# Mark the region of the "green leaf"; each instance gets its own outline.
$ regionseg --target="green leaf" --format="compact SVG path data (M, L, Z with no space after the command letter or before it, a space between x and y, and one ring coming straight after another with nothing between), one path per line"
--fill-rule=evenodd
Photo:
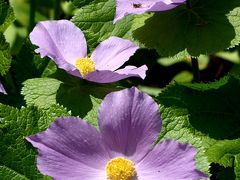
M228 75L220 80L209 84L197 83L193 84L189 83L177 83L170 85L160 93L157 99L161 103L160 110L163 121L163 127L159 139L177 139L181 141L190 143L197 148L198 152L196 159L198 168L206 172L208 166L207 162L211 162L218 163L227 167L233 167L235 171L235 175L239 178L239 156L240 146L239 148L240 125L239 121L240 117L239 107L240 108L238 97L240 89L240 81L239 77ZM220 176L224 178L223 174L218 176Z
M47 111L43 111L34 107L23 108L19 110L15 108L8 106L0 104L0 168L1 166L0 172L4 173L0 173L3 178L7 177L11 175L11 180L15 176L21 179L43 179L43 177L38 171L35 163L36 155L36 151L25 139L25 137L38 132L46 129L52 121L54 121L57 117L65 115L69 115L64 108L56 105L52 107Z
M239 180L240 178L240 152L239 154L235 156L235 158L234 165L235 165L234 169L236 177L237 180Z
M11 62L11 58L9 45L6 41L3 34L0 31L0 73L2 76L6 74L8 71L10 67Z
M240 134L240 122L239 124L240 114L239 110L240 108L239 99L238 99L240 88L240 79L233 76L227 76L221 80L213 83L205 84L201 83L197 84L179 83L175 83L174 85L170 85L167 89L160 94L159 97L161 103L168 107L174 106L186 109L189 114L189 120L192 126L197 130L205 134L207 134L211 137L219 140L229 138L227 139L238 138Z
M213 145L209 149L206 153L208 157L211 162L219 163L219 164L224 166L225 167L231 167L234 165L235 157L236 156L240 155L240 139L237 139L233 140L224 140L218 141Z
M10 4L12 7L16 17L17 22L26 27L29 26L30 2L29 0L9 0ZM42 21L50 19L51 13L49 12L53 7L53 0L43 1L39 0L35 0L35 22Z
M152 96L158 96L158 95L161 91L161 89L156 87L146 86L138 86L139 90L141 90L143 92L148 94Z
M188 82L192 82L193 78L193 74L191 72L187 71L183 71L174 76L172 81L181 82L179 83Z
M198 56L201 54L211 54L227 48L233 47L239 44L240 40L240 28L239 24L240 18L240 2L235 0L224 1L214 0L189 0L190 5L189 9L185 4L169 11L154 13L154 15L146 20L143 26L133 32L133 38L138 41L146 47L156 49L160 55L174 57L177 59L181 59L190 55L193 56Z
M84 33L87 40L90 51L94 50L93 49L97 44L111 36L116 36L125 38L130 37L131 29L134 22L133 21L133 16L129 16L114 25L113 23L113 19L115 14L115 0L95 0L92 4L82 7L76 14L72 19L72 20Z
M64 82L51 78L40 78L30 79L24 82L24 86L22 90L22 94L28 106L34 105L46 109L50 106L54 104L59 104L71 111L72 115L81 117L93 124L96 127L98 123L97 120L97 116L98 108L102 101L105 95L113 91L119 90L115 86L111 85L88 84L83 82L77 78L72 78L72 80L68 78L68 82Z
M40 56L35 54L34 51L35 47L28 41L26 41L22 48L15 59L13 60L12 69L13 67L15 74L14 74L18 85L21 87L22 82L23 82L28 79L37 77L41 77L41 76L44 72L49 62L49 59L47 58L40 58Z
M9 6L4 0L0 0L0 32L4 32L11 23L15 20L14 13L12 7Z
M7 167L3 166L0 165L0 179L3 180L10 180L8 179L15 180L27 180L27 178L13 170Z
M219 141L217 142L213 145L206 151L206 155L207 155L209 160L216 163L220 163L219 164L224 166L225 167L234 167L235 175L236 175L236 179L240 179L240 139L235 139L237 140L225 140Z
M208 162L207 158L204 153L209 143L211 144L213 140L202 134L196 132L189 122L189 117L187 112L186 109L179 108L175 107L167 107L163 105L160 106L160 110L162 121L162 128L158 141L161 141L160 142L165 139L174 139L179 141L183 143L189 143L194 146L197 150L196 162L197 168L206 174L209 174L209 167L210 163Z
M47 77L53 75L55 72L56 74L57 68L56 64L52 61L49 61L47 65L42 73L41 77Z
M229 61L236 64L240 64L240 58L239 51L236 50L232 52L230 51L222 51L215 54L216 56L228 61Z
M34 79L30 79L26 81L23 83L24 87L22 89L22 93L25 97L23 98L25 99L27 104L30 105L34 105L41 108L47 108L47 109L52 105L57 103L56 99L56 95L59 88L62 83L61 81L51 78L38 78Z
M93 3L93 2L97 0L71 0L75 7L76 6L78 8L80 8L86 5Z

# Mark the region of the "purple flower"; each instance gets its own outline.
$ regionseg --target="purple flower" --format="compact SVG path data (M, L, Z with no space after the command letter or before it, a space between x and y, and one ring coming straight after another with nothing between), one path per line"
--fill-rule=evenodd
M113 22L116 23L117 21L130 14L141 14L147 12L152 12L163 11L175 8L175 7L184 3L185 3L186 0L116 0L116 14Z
M58 66L73 75L90 81L102 83L108 83L113 82L133 76L143 78L141 79L145 79L147 67L145 65L138 68L134 66L127 66L123 69L119 69L135 52L139 47L132 43L131 41L116 37L111 37L98 45L89 58L87 55L87 45L82 31L71 22L67 20L61 20L57 21L46 21L38 23L30 34L30 38L31 42L39 47L35 51L43 57L47 56L51 58Z
M58 119L45 131L27 137L27 139L34 147L38 148L39 154L37 160L37 164L38 168L42 174L51 176L55 179L61 180L66 179L71 180L75 180L79 179L84 180L153 180L191 180L195 178L205 178L206 176L196 169L194 159L196 152L194 148L188 144L182 144L174 140L164 140L160 144L154 145L161 128L161 120L157 105L150 96L140 92L135 88L132 88L108 94L105 98L99 109L99 131L81 119L73 117L62 117Z
M7 93L5 90L5 89L1 82L0 83L0 93L2 93L6 95Z

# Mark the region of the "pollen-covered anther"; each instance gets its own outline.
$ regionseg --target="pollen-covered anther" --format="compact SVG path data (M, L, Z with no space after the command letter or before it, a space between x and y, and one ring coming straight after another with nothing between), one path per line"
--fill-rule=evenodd
M132 161L122 157L118 157L113 159L112 159L107 163L105 167L107 178L109 180L133 180L135 176L136 178L136 173L135 169L134 164Z
M85 58L81 58L77 59L75 65L78 70L79 70L82 76L85 76L94 71L95 71L95 63L91 58L87 57Z

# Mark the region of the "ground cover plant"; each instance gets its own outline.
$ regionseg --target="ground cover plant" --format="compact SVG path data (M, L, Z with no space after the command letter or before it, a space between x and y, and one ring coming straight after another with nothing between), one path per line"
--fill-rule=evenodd
M32 179L133 180L185 180L200 179L223 180L240 180L240 67L240 2L236 0L89 0L51 0L47 1L33 0L0 0L0 180L14 179L21 180Z

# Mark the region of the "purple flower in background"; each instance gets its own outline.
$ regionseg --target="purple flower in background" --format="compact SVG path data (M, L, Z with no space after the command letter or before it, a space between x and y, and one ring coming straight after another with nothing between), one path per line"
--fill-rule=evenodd
M7 93L5 90L5 89L0 81L0 93L2 93L6 95Z
M127 66L123 69L119 69L135 52L139 47L132 43L131 41L116 37L111 37L98 45L89 58L87 55L87 45L82 31L71 22L67 20L60 20L58 21L46 21L38 23L30 34L30 38L31 42L39 47L35 51L43 57L48 56L57 64L59 68L63 69L73 75L90 81L102 83L108 83L113 82L133 76L143 78L141 79L145 79L147 67L145 65L138 68L134 66Z
M141 14L147 12L152 12L163 11L175 8L175 7L184 3L185 3L186 0L116 0L116 14L113 22L116 23L117 21L130 14Z
M82 180L162 180L191 180L197 178L206 178L205 175L196 169L194 159L196 152L194 148L188 144L182 144L174 140L164 140L160 144L154 145L161 128L161 120L157 105L150 96L140 92L135 88L132 88L108 94L105 98L99 109L99 131L81 119L73 117L62 117L58 119L45 131L27 137L27 139L34 147L38 148L39 154L37 160L37 164L38 168L42 174L51 176L55 179Z

